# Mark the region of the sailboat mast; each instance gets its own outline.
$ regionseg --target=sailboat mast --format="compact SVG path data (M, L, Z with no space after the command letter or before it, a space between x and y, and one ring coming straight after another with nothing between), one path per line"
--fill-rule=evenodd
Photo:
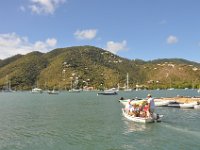
M127 72L127 83L126 88L129 89L129 76Z

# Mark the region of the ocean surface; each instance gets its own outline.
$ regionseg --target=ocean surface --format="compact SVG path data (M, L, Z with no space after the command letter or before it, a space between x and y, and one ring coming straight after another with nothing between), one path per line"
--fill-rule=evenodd
M131 98L137 97L140 98L145 98L148 93L151 93L153 97L170 97L178 95L189 96L200 96L200 94L195 90L174 90L170 91L164 90L158 91L142 91L120 92L115 96L105 96L101 95L97 96L97 92L84 92L76 93L62 92L57 95L50 95L46 93L40 94L33 94L29 92L20 92L6 93L0 92L0 150L139 150L196 150L200 150L200 110L188 109L169 108L165 107L161 108L157 108L157 113L165 115L161 123L155 123L145 124L130 122L122 116L121 108L123 107L118 101L120 97Z

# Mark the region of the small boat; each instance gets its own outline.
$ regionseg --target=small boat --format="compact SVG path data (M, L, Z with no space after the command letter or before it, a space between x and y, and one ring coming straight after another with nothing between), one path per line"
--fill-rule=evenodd
M79 89L72 89L68 91L71 93L80 93L82 91Z
M106 90L102 92L97 93L97 95L117 95L117 91L113 89L108 89L110 90Z
M154 102L156 107L166 107L169 106L167 105L176 101L173 100L167 100L155 99ZM124 105L125 105L131 100L131 104L138 103L140 103L147 100L143 99L140 99L136 98L136 99L120 99L119 102L123 104Z
M154 121L160 122L162 117L164 116L162 115L154 114L152 119L151 117L147 118L141 117L137 117L129 115L125 112L124 108L122 108L122 113L124 117L131 121L136 122L143 123L147 123L156 122Z
M123 100L119 100L120 103L125 106L131 99L125 99Z
M177 102L169 104L168 103L168 107L182 108L194 108L195 105L197 105L197 102L187 103L182 103Z
M4 86L3 87L2 92L13 92L12 88L11 87L11 82L12 81L8 80L8 74L6 77L6 82Z
M38 88L33 88L31 92L34 93L42 93L43 92L42 89Z
M155 104L156 107L162 107L169 106L167 105L171 102L167 101L156 101Z
M170 104L175 102L175 100L164 100L158 99L154 99L155 105L157 107L166 107Z
M126 92L131 92L133 90L129 88L128 88L123 90Z
M98 95L117 95L117 92L109 91L103 91L105 92L100 92L96 94Z
M53 89L51 92L49 89L48 94L59 94L59 91L57 91Z
M131 102L132 106L134 104L139 104L143 102L143 101L147 101L143 99L139 99L135 98L137 99L125 99L121 100L121 98L119 101L121 104L125 106L130 100Z

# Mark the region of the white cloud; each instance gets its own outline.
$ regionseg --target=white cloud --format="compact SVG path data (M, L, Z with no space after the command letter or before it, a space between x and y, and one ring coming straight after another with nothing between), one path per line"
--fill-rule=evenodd
M50 49L55 48L56 44L57 44L57 40L54 38L50 38L45 41L37 41L34 43L29 42L28 38L26 37L21 37L15 33L10 33L6 34L0 34L0 59L2 59L18 54L26 54L32 51L35 51L46 52Z
M53 38L52 39L48 39L46 40L46 44L50 46L51 47L52 47L56 46L57 42L57 40Z
M33 13L40 14L53 14L55 12L56 8L57 8L62 4L66 2L66 0L30 0L31 4L30 3L29 7Z
M105 49L115 54L119 51L124 50L128 49L127 48L127 46L126 48L127 44L126 40L121 41L123 42L117 42L109 41L108 40L107 45Z
M170 44L176 44L178 42L178 38L176 36L170 35L167 39L167 43Z
M91 40L95 38L97 34L97 30L95 29L87 29L85 30L81 30L83 31L77 30L74 34L74 35L77 39L84 40Z

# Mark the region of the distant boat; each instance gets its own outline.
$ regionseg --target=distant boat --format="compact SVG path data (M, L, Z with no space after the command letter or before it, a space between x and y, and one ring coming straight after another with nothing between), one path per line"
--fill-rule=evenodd
M34 93L42 93L44 91L42 89L38 88L33 88L31 92Z
M75 80L74 77L73 78L71 81L71 90L70 88L69 92L74 93L78 93L82 91L83 90L79 89L78 84L79 82L78 77L75 77Z
M78 93L82 91L79 89L70 89L69 92L74 93Z
M174 103L175 103L175 100L166 100L158 99L154 99L155 105L157 107L167 107L169 104Z
M170 88L167 90L174 90L174 88Z
M6 81L5 85L2 90L2 92L13 92L11 88L11 82L12 81L8 80L8 76L6 76Z
M97 95L117 95L117 91L114 89L108 89L110 90L105 90L102 92L97 93Z
M56 91L54 88L51 92L49 89L48 94L59 94L59 91Z
M194 108L195 105L197 105L197 102L185 103L181 103L178 102L174 103L168 104L168 107L172 107L181 108Z
M200 93L200 89L198 89L197 92Z

